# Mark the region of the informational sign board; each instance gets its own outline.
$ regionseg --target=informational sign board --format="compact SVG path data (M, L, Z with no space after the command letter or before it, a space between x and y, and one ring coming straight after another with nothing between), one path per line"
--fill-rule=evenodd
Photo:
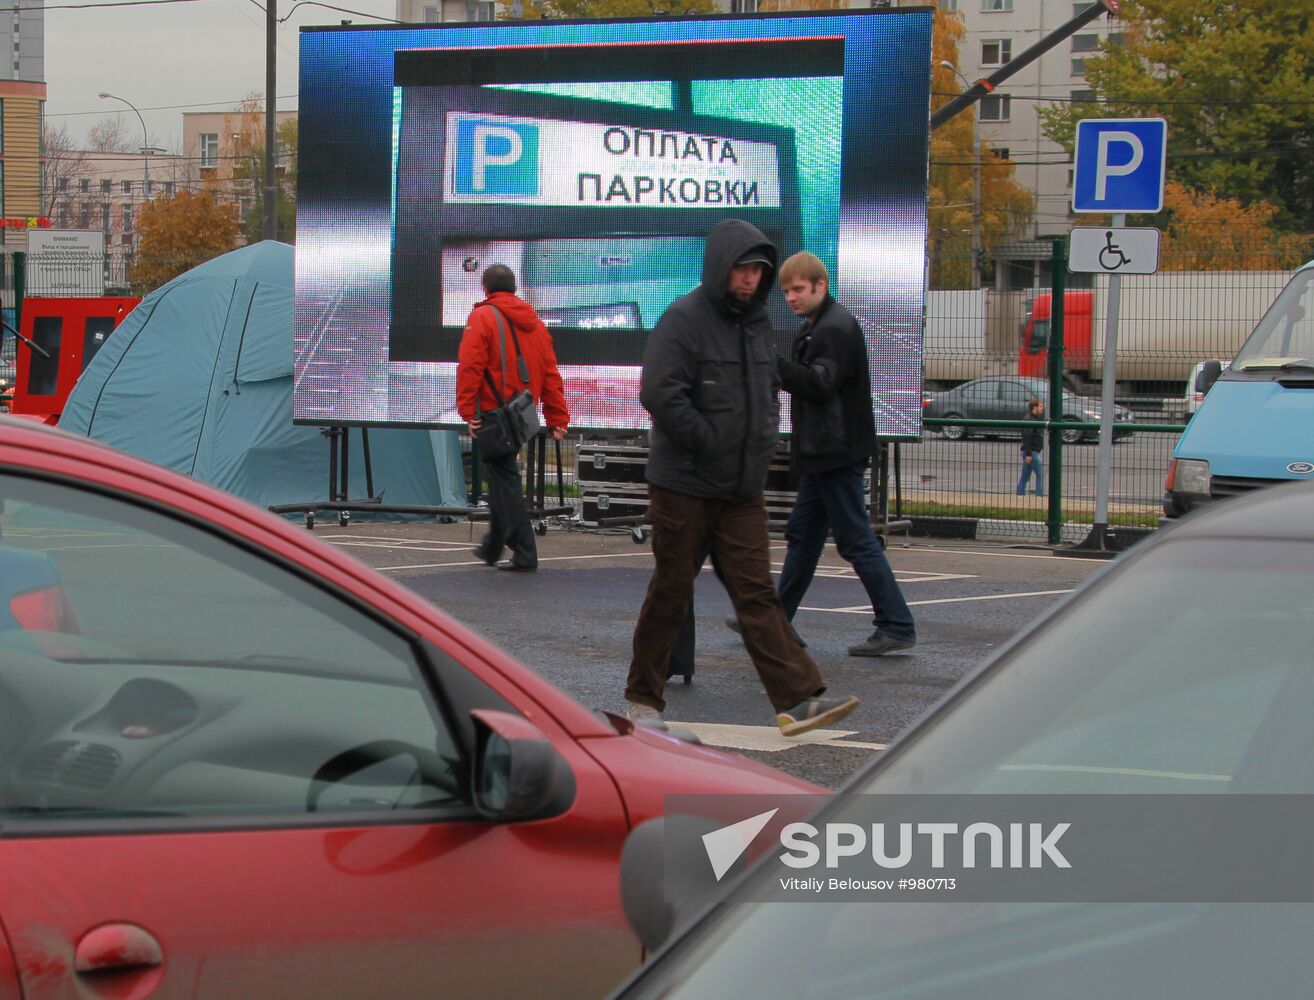
M1151 274L1157 272L1160 243L1160 232L1157 228L1100 227L1102 228L1072 228L1069 246L1069 271L1078 273L1129 274Z
M1074 213L1155 213L1162 210L1165 177L1167 125L1165 119L1088 119L1077 122L1072 205Z
M751 222L776 246L779 260L806 249L829 268L832 292L857 316L867 341L879 434L894 439L920 437L931 10L920 8L729 16L304 29L301 38L293 419L303 423L462 426L454 395L459 344L471 308L483 298L479 277L493 263L513 269L519 296L535 308L552 333L574 429L645 431L649 418L638 400L642 357L652 331L672 302L699 287L706 235L725 218ZM766 305L780 348L786 351L799 324L773 282Z
M105 256L104 233L98 230L33 229L28 231L26 271L26 286L30 294L50 297L103 295L105 290L104 269Z

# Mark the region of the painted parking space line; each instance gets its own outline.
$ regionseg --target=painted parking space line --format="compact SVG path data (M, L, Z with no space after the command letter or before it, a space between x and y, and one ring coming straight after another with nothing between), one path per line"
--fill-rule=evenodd
M998 600L1006 600L1033 597L1062 595L1072 593L1074 588L1041 591L983 595L912 601L907 602L909 606L918 606ZM857 614L871 614L871 604L861 606L838 608L830 608L803 606L798 610L822 612Z
M651 553L645 550L633 553L608 553L600 554L539 557L539 563L589 560L606 559L620 559L644 557L651 558ZM475 559L443 563L431 563L376 567L377 571L393 571L423 569L437 569L464 566L484 566L484 561Z
M939 573L931 571L909 570L895 571L896 580L901 583L916 583L975 579L979 578L979 574ZM818 566L814 576L833 579L859 580L856 571L850 566L837 567L833 566ZM773 572L779 572L778 566L772 565ZM783 563L777 565L782 567Z
M778 727L704 723L684 723L667 720L667 728L684 730L694 733L706 745L729 749L778 752L805 746L833 746L875 751L886 749L886 744L847 740L857 731L824 729L811 731L794 737L787 737L781 734Z
M1000 765L999 770L1021 772L1046 772L1118 775L1136 777L1167 778L1165 779L1217 782L1231 782L1234 776L1229 774L1217 774L1194 772L1183 772L1106 766L1023 764Z

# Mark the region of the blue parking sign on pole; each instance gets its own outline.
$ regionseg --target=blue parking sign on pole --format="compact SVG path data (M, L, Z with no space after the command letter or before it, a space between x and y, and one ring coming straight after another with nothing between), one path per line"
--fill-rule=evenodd
M1074 168L1072 210L1076 213L1153 213L1162 211L1166 162L1166 120L1157 118L1147 119L1088 119L1077 122Z

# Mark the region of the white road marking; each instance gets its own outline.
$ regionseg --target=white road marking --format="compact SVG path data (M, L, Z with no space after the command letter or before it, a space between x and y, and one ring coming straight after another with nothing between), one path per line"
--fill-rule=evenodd
M1180 772L1118 767L1068 765L1019 764L999 766L1001 771L1030 771L1076 773L1109 774L1144 777L1167 778L1181 780L1220 782L1228 782L1232 780L1232 775L1189 772Z
M1026 592L924 600L907 602L909 606L918 606L996 600L1069 594L1073 589L1063 589L1032 592ZM798 610L822 612L861 614L870 614L872 609L870 604L860 606L839 608L830 608L803 606Z
M540 556L539 563L561 561L632 558L651 555L647 550L633 553L612 553L588 555L579 555L544 557ZM479 566L485 563L481 560L466 560L457 562L421 564L375 567L380 571L388 571L439 568L473 565Z
M695 733L704 744L723 748L775 752L783 751L802 746L835 746L877 751L885 749L886 744L851 741L845 738L854 735L856 731L821 729L790 737L783 736L777 727L703 723L684 723L666 720L668 728L686 730Z

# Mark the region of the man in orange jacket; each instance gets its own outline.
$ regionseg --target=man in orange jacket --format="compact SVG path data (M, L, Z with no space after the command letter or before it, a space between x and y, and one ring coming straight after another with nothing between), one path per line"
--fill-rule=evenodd
M551 337L532 307L516 296L516 275L506 265L492 265L481 276L486 298L473 308L463 334L458 356L457 407L473 438L480 426L480 413L500 405L487 380L491 379L503 403L526 387L542 405L546 424L555 440L564 438L570 420ZM488 565L514 572L534 572L537 567L537 548L522 490L520 469L515 454L483 461L488 480L490 516L489 530L473 553ZM517 369L516 341L528 367L529 387L522 384ZM511 550L511 560L498 562L505 546ZM502 338L506 344L505 374L500 345ZM503 333L499 336L498 313L503 321Z

